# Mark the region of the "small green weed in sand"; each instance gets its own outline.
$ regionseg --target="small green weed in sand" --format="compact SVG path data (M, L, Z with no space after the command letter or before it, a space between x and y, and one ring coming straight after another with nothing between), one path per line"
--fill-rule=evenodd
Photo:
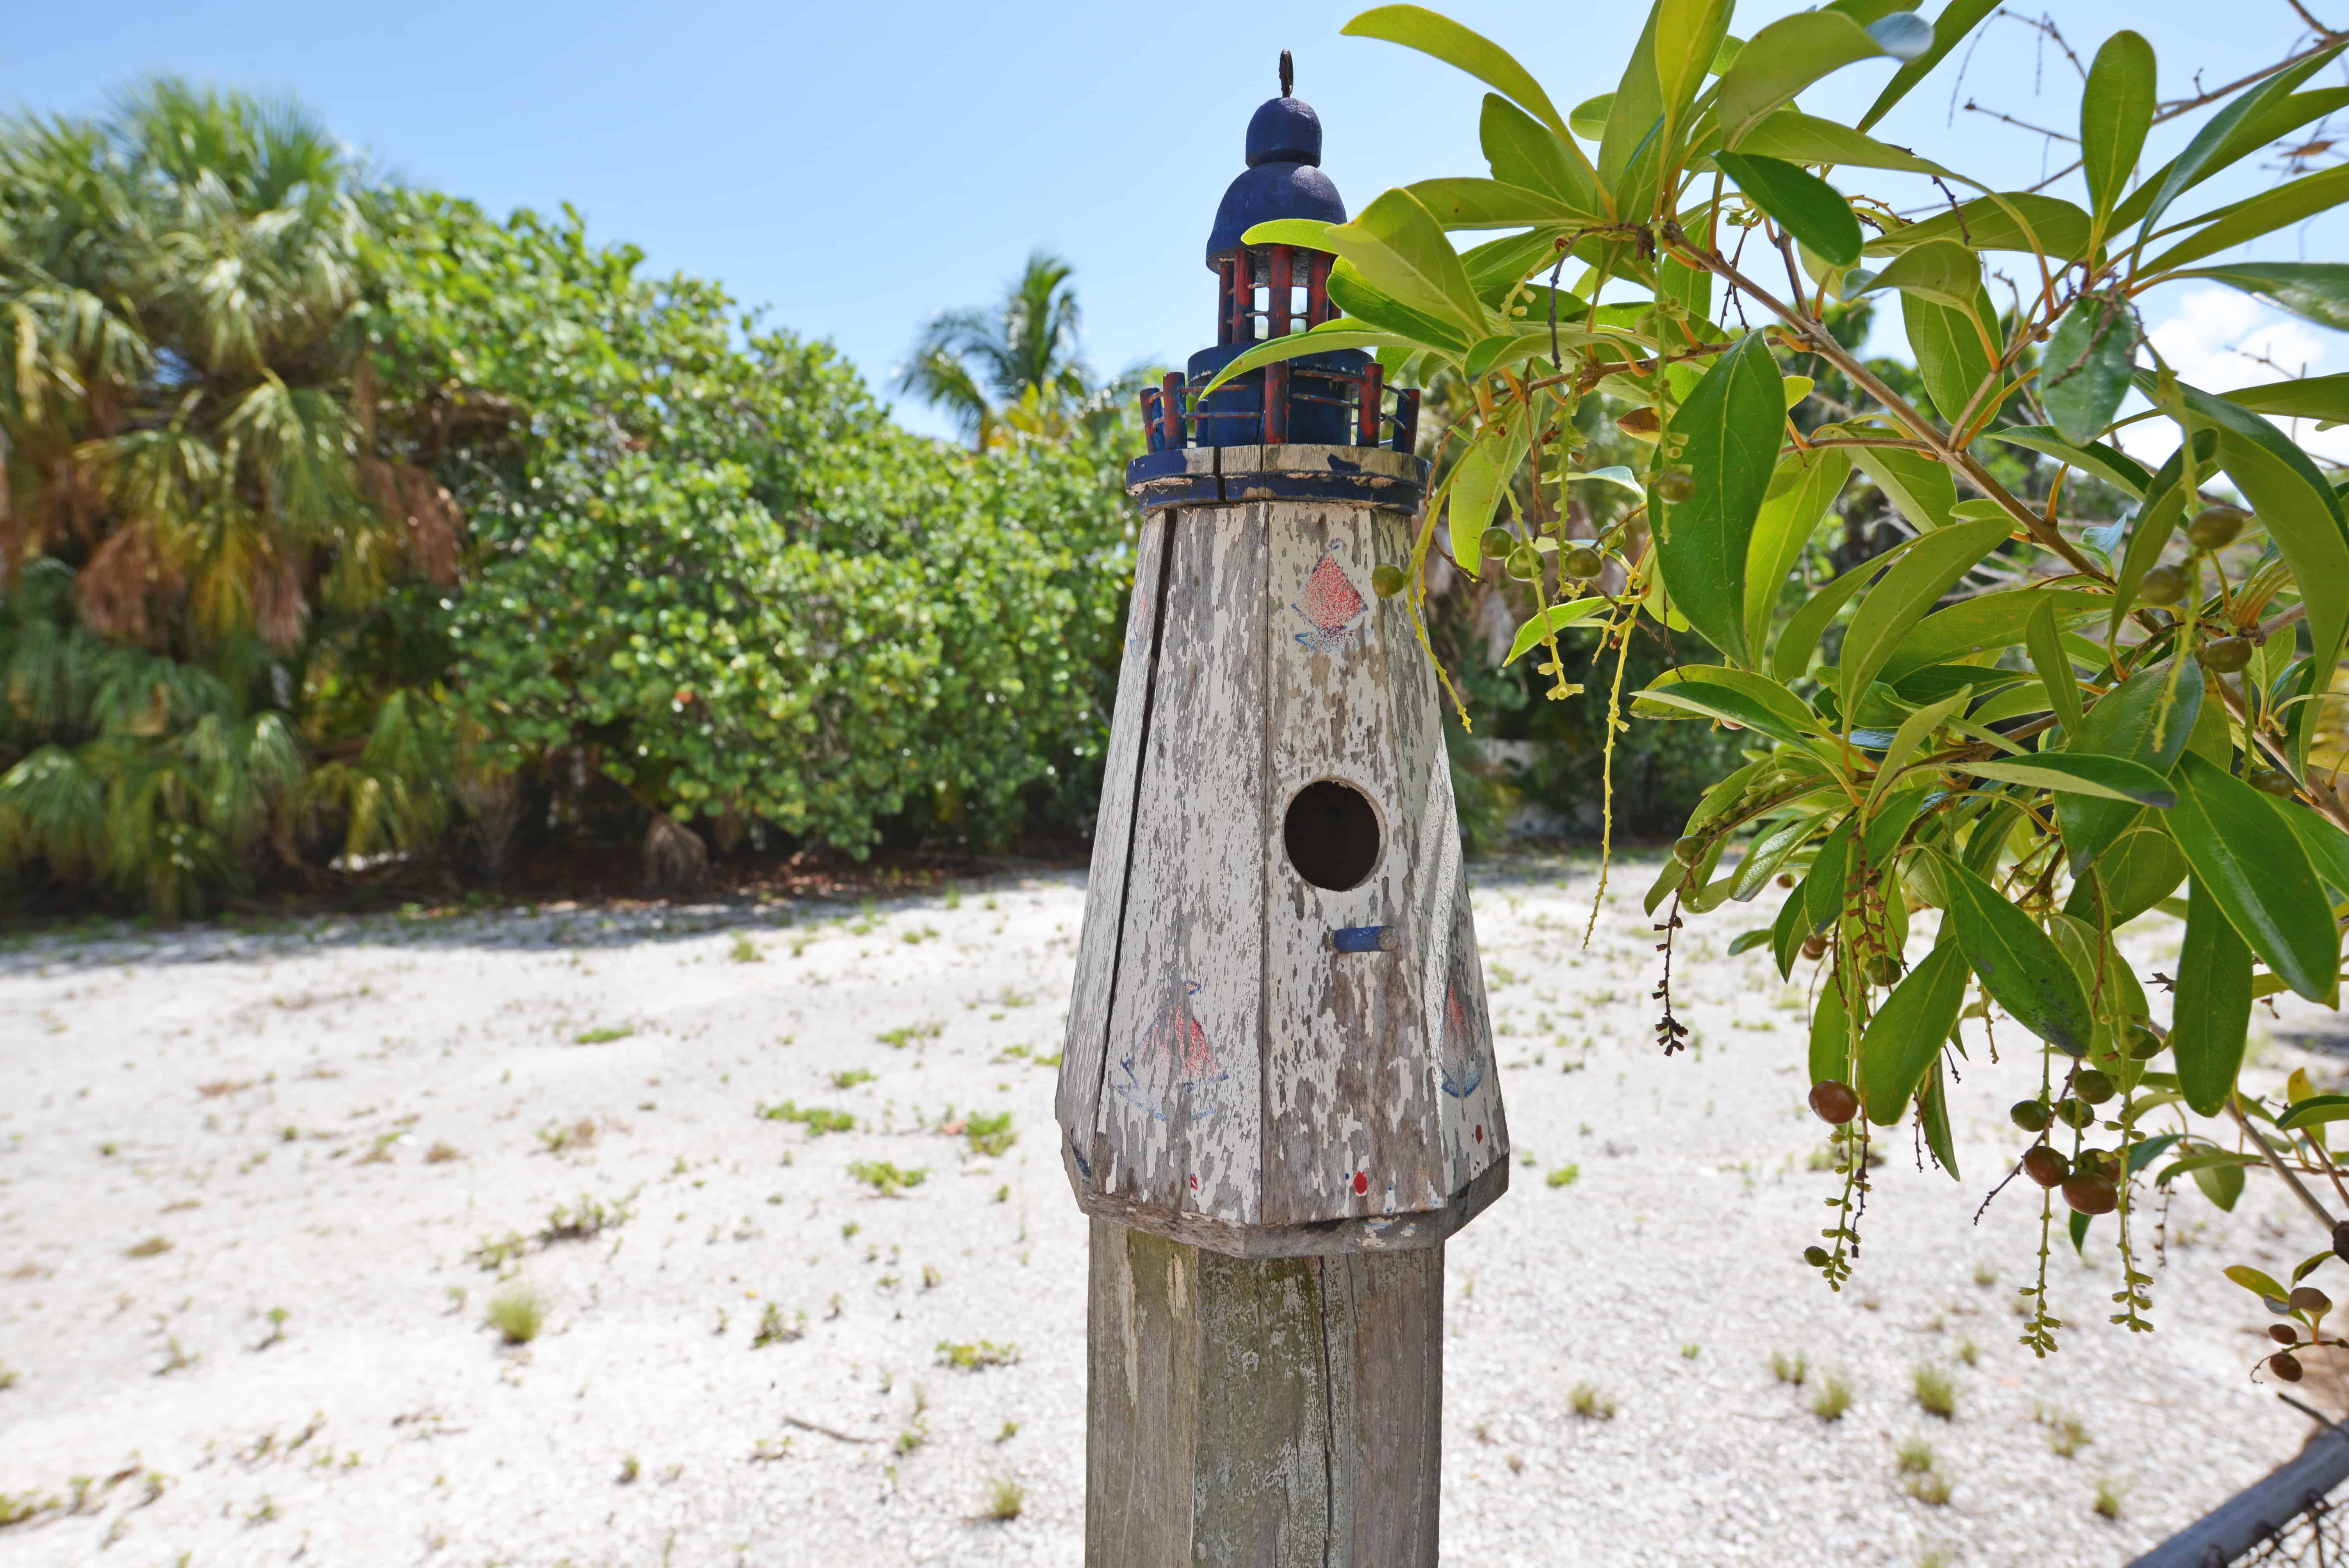
M1012 1113L1007 1110L992 1115L971 1115L964 1124L964 1134L973 1153L991 1157L1003 1155L1017 1140L1019 1135L1012 1129Z
M905 1190L920 1185L929 1173L926 1168L903 1169L888 1161L858 1161L849 1164L848 1172L852 1178L873 1188L882 1197L898 1197Z
M1946 1370L1929 1363L1920 1363L1913 1369L1911 1385L1919 1406L1929 1413L1944 1419L1953 1419L1957 1395L1953 1380Z
M518 1286L497 1294L489 1304L486 1323L499 1332L504 1344L513 1346L527 1344L536 1337L543 1326L546 1312L544 1298L536 1291L527 1286Z
M837 1071L829 1075L829 1080L834 1088L844 1091L874 1079L874 1075L869 1070L859 1068Z
M984 1340L971 1343L938 1342L936 1352L940 1364L957 1370L973 1371L1014 1364L1021 1360L1021 1349L1017 1344L999 1344Z
M1834 1421L1841 1418L1852 1405L1853 1391L1847 1378L1839 1373L1829 1373L1820 1379L1814 1392L1811 1406L1813 1413L1822 1420Z
M759 1325L751 1344L754 1349L771 1344L794 1342L804 1337L808 1320L804 1312L798 1313L787 1319L778 1304L771 1301L763 1305Z
M943 1023L936 1020L925 1020L879 1033L876 1037L877 1041L899 1049L938 1038L943 1030Z
M1571 1185L1579 1179L1580 1172L1578 1163L1568 1163L1550 1171L1547 1178L1547 1186L1557 1188Z
M2100 1478L2096 1484L2093 1504L2094 1512L2105 1519L2117 1521L2122 1514L2124 1497L2123 1490L2111 1478Z
M595 1026L577 1033L573 1037L573 1044L592 1045L607 1043L630 1037L635 1032L632 1026Z
M775 1105L760 1104L756 1113L761 1119L793 1122L805 1127L813 1138L831 1132L847 1132L854 1130L854 1117L849 1113L823 1107L799 1108L794 1101L788 1100Z
M1024 1509L1024 1488L1019 1480L1008 1473L999 1473L988 1477L982 1504L986 1517L999 1523L1007 1523L1019 1517Z
M741 964L762 962L764 956L748 934L737 931L732 936L728 955L730 961Z
M1569 1393L1570 1408L1576 1416L1582 1418L1602 1420L1612 1419L1617 1414L1618 1405L1613 1396L1591 1383L1584 1382L1574 1385Z
M1776 1380L1799 1387L1805 1382L1808 1372L1806 1357L1799 1352L1791 1357L1774 1349L1769 1357L1769 1366Z
M1896 1463L1903 1474L1922 1473L1932 1470L1937 1456L1930 1444L1920 1436L1913 1436L1901 1443L1896 1451Z

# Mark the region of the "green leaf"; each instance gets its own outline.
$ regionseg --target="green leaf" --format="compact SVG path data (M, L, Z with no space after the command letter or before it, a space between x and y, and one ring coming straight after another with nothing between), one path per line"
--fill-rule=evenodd
M2104 434L2130 388L2138 336L2134 315L2127 301L2117 294L2084 294L2063 315L2049 340L2042 364L2040 397L2060 436L2075 444L2090 443Z
M1886 662L1878 678L1897 684L1915 670L1943 662L1989 653L2023 641L2031 617L2043 607L2064 627L2097 616L2107 601L2103 595L2057 588L2024 587L1980 594L1929 614L1902 641L1897 654Z
M1361 322L1346 317L1316 325L1308 331L1264 340L1226 364L1198 395L1201 399L1244 374L1269 364L1340 349L1379 349L1407 341L1386 330L1365 326Z
M2186 878L2189 867L2168 833L2145 825L2151 819L2141 812L2129 830L2125 830L2097 859L2094 868L2080 876L2066 904L2066 913L2115 931L2169 896Z
M1955 524L1920 537L1866 596L1854 614L1844 641L1837 685L1848 711L1903 640L1933 604L2008 536L2012 525L2000 519L1982 522Z
M2072 661L2062 646L2053 600L2044 597L2033 612L2026 627L2025 645L2034 668L2045 688L2062 732L2067 739L2079 732L2085 713Z
M2226 1277L2259 1295L2264 1300L2288 1301L2289 1293L2270 1276L2248 1265L2230 1265L2222 1271Z
M2083 1211L2075 1211L2068 1217L2067 1227L2068 1236L2078 1256L2085 1257L2085 1242L2092 1225L2093 1216Z
M1947 1095L1941 1065L1937 1057L1930 1074L1920 1103L1920 1121L1928 1146L1938 1162L1954 1181L1961 1180L1948 1117Z
M2109 692L2087 711L2064 755L2127 758L2161 775L2168 775L2184 751L2200 710L2205 689L2193 663L2173 659L2139 672ZM2139 815L2127 806L2070 795L2058 800L2056 812L2075 874L2086 871Z
M1848 202L1832 185L1792 162L1759 155L1721 152L1713 160L1754 203L1799 242L1837 266L1851 266L1860 260L1862 235Z
M2317 1094L2294 1103L2287 1112L2277 1119L2277 1126L2286 1131L2308 1126L2349 1119L2349 1094Z
M1979 253L2005 251L2043 253L2054 263L2078 260L2087 250L2091 221L2085 211L2064 200L2026 192L2001 192L1975 199L1923 222L1887 232L1863 247L1868 254L1896 254L1927 242L1955 242Z
M1797 746L1804 743L1806 732L1820 727L1818 719L1799 698L1759 676L1747 675L1742 683L1730 679L1744 673L1717 666L1684 665L1636 694L1633 712L1640 717L1652 717L1655 705L1682 709L1704 717L1723 719Z
M2184 786L2168 821L2195 874L2253 951L2300 995L2326 1006L2335 1005L2338 991L2339 940L2328 901L2306 851L2267 796L2190 752L2179 759L2173 776Z
M1481 535L1491 523L1506 487L1524 459L1528 444L1521 421L1513 419L1505 424L1489 425L1460 459L1451 479L1448 511L1454 562L1473 577L1481 574L1482 566Z
M1506 50L1447 17L1413 5L1389 5L1361 13L1340 29L1341 35L1381 39L1418 50L1455 67L1507 96L1563 139L1568 129L1540 84Z
M2265 299L2280 308L2325 326L2349 331L2349 264L2242 262L2177 273L2177 278L2209 278Z
M1871 128L1953 50L1957 44L1995 9L2001 0L1951 0L1934 21L1932 41L1925 52L1907 61L1857 124L1863 132Z
M1806 914L1806 896L1805 887L1799 882L1783 903L1771 929L1773 954L1783 980L1788 976L1801 945L1810 934Z
M1886 551L1849 569L1816 592L1797 611L1781 634L1773 655L1771 673L1782 680L1799 679L1808 667L1808 661L1834 617L1849 599L1885 571L1916 542L1913 537L1902 540Z
M2259 1156L2228 1150L2207 1150L2186 1155L2166 1166L2156 1177L2156 1185L2166 1187L2179 1174L2191 1174L2201 1170L2259 1165L2262 1162Z
M1841 490L1853 467L1848 449L1824 448L1790 452L1781 458L1755 521L1747 553L1744 611L1747 648L1757 656L1766 645L1770 617L1783 587L1800 561L1814 529Z
M2135 500L2143 500L2150 477L2142 466L2116 448L2099 441L2077 444L2064 439L2051 426L2029 426L1995 428L1982 432L1988 438L2051 456L2118 489Z
M1658 535L1658 552L1674 602L1696 630L1736 665L1753 662L1744 634L1745 571L1750 542L1776 461L1785 412L1780 376L1764 334L1750 334L1717 359L1673 416L1672 430L1687 439L1680 456L1691 468L1695 490L1688 500L1669 505Z
M2168 272L2324 212L2349 199L2349 166L2336 165L2290 181L2285 184L2209 214L2204 227L2169 248L2143 267L2146 274Z
M1770 941L1772 933L1769 927L1756 927L1743 932L1731 941L1726 950L1729 955L1734 956L1764 945Z
M2055 752L1952 765L1959 769L1985 778L2052 790L2161 809L2175 806L2177 796L2167 777L2140 763L2116 757Z
M2254 152L2261 150L2300 126L2349 108L2349 88L2324 88L2303 92L2292 91L2323 62L2317 55L2270 79L2274 88L2248 116L2240 119L2182 189L2189 189ZM2136 190L2120 202L2112 215L2113 228L2124 227L2141 219L2178 163L2175 159L2139 181Z
M1661 6L1651 6L1640 35L1609 101L1596 170L1601 187L1617 200L1619 212L1634 212L1641 210L1621 206L1624 177L1638 154L1660 133L1667 111L1661 95L1657 60L1657 31Z
M1943 528L1950 522L1957 501L1955 481L1946 466L1923 453L1896 448L1849 448L1855 461L1909 521L1921 531Z
M1953 239L1926 241L1905 249L1857 292L1859 296L1891 288L1963 313L1970 312L1982 293L1982 262L1974 250Z
M2329 671L2341 660L2349 631L2349 535L2337 498L2302 450L2262 418L2198 392L2188 400L2198 414L2213 406L2228 410L2228 421L2218 433L2216 459L2255 511L2300 585L2306 611L2314 667ZM2293 710L2292 731L2295 759L2304 761L2319 705L2309 702Z
M1762 27L1743 47L1729 70L1720 79L1714 102L1723 147L1734 149L1765 118L1818 79L1848 64L1889 54L1884 43L1847 15L1830 11L1811 11L1783 17Z
M2110 36L2097 52L2085 85L2080 113L2082 160L2093 211L2102 220L2126 191L2155 112L2157 93L2156 63L2153 47L2137 33L2124 30Z
M1654 56L1658 88L1667 118L1675 125L1685 125L1685 113L1724 42L1732 6L1730 0L1657 0L1653 10Z
M1870 1021L1863 1036L1860 1047L1862 1097L1869 1120L1880 1126L1896 1125L1953 1027L1963 1005L1968 969L1957 942L1942 942L1901 979Z
M2141 509L2130 526L2127 544L2116 580L2116 592L2107 621L2107 638L2116 637L2133 603L2145 575L2159 561L2182 517L2189 493L2172 472L2170 484ZM2208 443L2215 451L2215 441Z
M1733 875L1728 897L1744 903L1757 895L1779 868L1807 839L1819 823L1817 818L1805 814L1780 824L1755 840L1739 861Z
M1598 141L1603 137L1606 125L1610 115L1615 94L1609 92L1597 95L1578 105L1568 115L1569 128L1575 136L1586 140Z
M2302 60L2292 69L2276 75L2247 89L2204 123L2184 150L2153 180L2154 194L2147 201L2139 234L2150 237L2170 203L2184 191L2216 170L2238 128L2258 117L2266 107L2290 94L2299 82L2340 53L2343 46L2336 45Z
M1443 228L1422 202L1404 191L1391 189L1373 200L1353 222L1330 231L1328 247L1353 263L1366 280L1408 305L1455 319L1481 336L1485 320L1484 308Z
M1839 964L1831 973L1828 983L1822 988L1813 1013L1808 1040L1807 1063L1812 1084L1832 1079L1848 1084L1852 1077L1849 1006L1844 995L1846 982Z
M1607 611L1611 603L1602 596L1591 596L1552 605L1526 621L1518 629L1505 665L1512 664L1557 632Z
M2278 801L2275 808L2308 853L2321 882L2349 898L2349 835L2314 811L2291 802Z
M1787 107L1769 115L1743 139L1738 150L1745 154L1775 158L1795 163L1877 168L1957 179L1940 165L1841 125Z
M1596 175L1587 157L1571 139L1529 114L1498 93L1485 96L1480 123L1480 143L1495 181L1547 193L1569 207L1602 217L1606 206L1599 192Z
M1472 345L1466 328L1455 321L1413 309L1369 283L1351 263L1341 260L1331 268L1328 283L1329 298L1347 314L1309 330L1318 332L1351 327L1358 330L1368 328L1390 334L1399 342L1433 349L1456 358ZM1244 235L1252 243L1265 225L1261 225ZM1268 340L1274 343L1286 342L1286 338Z
M2094 1026L2085 995L2054 942L2041 927L1971 869L1945 859L1939 867L1952 900L1949 912L1965 960L1981 977L1993 999L2028 1030L2075 1057L2085 1054L2093 1040Z
M1856 818L1847 818L1823 842L1804 882L1806 912L1811 924L1806 935L1828 925L1840 915L1850 873L1852 841L1856 833Z
M1926 738L1965 704L1971 693L1962 691L1924 707L1903 720L1880 762L1878 771L1865 802L1865 809L1872 812L1879 800L1891 789L1901 769ZM1874 864L1877 857L1871 853L1868 860ZM1871 825L1870 839L1875 835Z
M1903 324L1920 374L1936 410L1953 427L1986 382L1998 374L1996 361L1980 324L1997 321L1986 290L1979 289L1971 310L1961 310L1938 302L1919 292L1901 293ZM1993 406L2001 395L1993 391L1982 406Z
M1530 225L1571 225L1599 222L1597 218L1540 191L1486 179L1468 178L1437 178L1416 182L1405 188L1445 230L1515 229Z
M2262 415L2289 418L2310 418L2331 423L2349 422L2349 372L2326 376L2304 377L2235 389L2219 394L2226 400Z
M2201 1115L2217 1115L2233 1090L2244 1053L2252 999L2251 952L2198 878L2189 882L2189 907L2168 1042L2178 1070L2181 1090L2189 1107Z

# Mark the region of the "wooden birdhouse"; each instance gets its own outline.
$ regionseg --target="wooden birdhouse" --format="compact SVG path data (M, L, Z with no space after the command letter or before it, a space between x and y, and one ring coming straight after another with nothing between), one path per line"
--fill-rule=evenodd
M1428 469L1413 453L1418 394L1387 391L1377 362L1358 350L1330 351L1250 371L1200 402L1195 391L1254 343L1331 318L1329 253L1242 242L1251 226L1274 218L1346 219L1342 200L1321 170L1319 119L1289 92L1285 55L1283 95L1257 109L1247 131L1247 167L1224 196L1205 254L1217 283L1217 342L1143 397L1151 449L1129 466L1128 488L1145 509L1058 1095L1064 1162L1081 1204L1093 1217L1239 1258L1272 1258L1435 1247L1506 1188L1509 1152L1433 674L1402 603L1372 593L1373 567L1408 559Z

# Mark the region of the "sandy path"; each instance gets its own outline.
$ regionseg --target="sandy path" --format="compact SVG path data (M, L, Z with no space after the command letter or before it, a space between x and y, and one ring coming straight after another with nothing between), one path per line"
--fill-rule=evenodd
M41 939L0 958L0 1494L88 1498L0 1532L0 1560L15 1563L1074 1563L1081 1538L1084 1233L1051 1152L1050 1080L1081 902L1080 880L1046 876L883 907L347 922L279 933ZM2245 1381L2258 1326L2223 1263L2284 1268L2315 1243L2260 1183L2232 1217L2181 1195L2149 1336L2105 1326L2119 1270L2106 1237L2053 1264L2057 1310L2078 1326L2044 1365L2015 1345L2014 1290L2037 1216L2014 1188L1971 1231L1982 1187L1911 1170L1904 1140L1878 1181L1860 1278L1835 1297L1795 1259L1837 1179L1807 1167L1820 1130L1801 1107L1799 1004L1757 955L1720 955L1752 914L1734 906L1684 934L1677 999L1701 1049L1666 1063L1651 1046L1653 937L1635 902L1653 867L1621 873L1591 954L1578 952L1588 870L1520 861L1482 870L1476 901L1521 1167L1516 1189L1451 1248L1445 1559L1463 1563L2118 1563L2292 1451L2305 1423ZM503 1268L550 1303L536 1341L505 1349L481 1322L501 1279L468 1251L514 1233L523 1246ZM1970 1072L1958 1134L1970 1175L1990 1171L2022 1067ZM1921 1434L1954 1493L1938 1508L1903 1494L1895 1446ZM936 1130L948 1110L1011 1113L1018 1143L991 1156ZM584 1194L628 1215L591 1239L535 1239ZM1957 1418L1927 1417L1909 1392L1920 1362L1951 1369ZM755 1112L781 1101L848 1112L856 1130L823 1135ZM861 1160L927 1171L903 1197L879 1198L846 1172ZM1016 1364L964 1371L940 1365L939 1344L1017 1346ZM2094 1439L2070 1460L2054 1456L2038 1411L2076 1418ZM1849 1379L1851 1411L1829 1425L1806 1407L1826 1368ZM980 1522L988 1480L1025 1489L1016 1522ZM1570 1390L1588 1382L1613 1398L1612 1420L1577 1418ZM1775 1380L1771 1351L1807 1355L1809 1388ZM2117 1523L2091 1512L2101 1478L2127 1499ZM768 1305L791 1338L753 1347ZM2271 1069L2314 1059L2271 1046Z

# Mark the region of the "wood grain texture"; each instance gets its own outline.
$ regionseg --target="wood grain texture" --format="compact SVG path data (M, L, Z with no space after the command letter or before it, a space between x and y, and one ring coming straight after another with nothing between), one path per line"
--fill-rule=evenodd
M1263 1219L1267 1224L1307 1223L1348 1216L1434 1210L1451 1191L1414 952L1425 944L1411 921L1423 824L1407 816L1402 774L1408 763L1395 721L1394 665L1422 659L1401 604L1374 596L1369 573L1398 530L1367 509L1295 502L1261 503L1271 558L1264 634L1267 654L1266 747L1273 785L1264 827L1266 924ZM1315 887L1298 873L1284 845L1287 804L1301 789L1325 779L1350 785L1368 798L1379 815L1382 852L1366 881L1343 892ZM1333 951L1332 932L1352 926L1395 926L1400 939L1390 951L1342 954Z
M1186 1563L1271 1568L1433 1568L1439 1545L1443 1256L1441 1248L1399 1254L1266 1261L1231 1259L1096 1220L1092 1230L1086 1535L1086 1568L1171 1568Z
M1143 739L1148 730L1167 543L1179 514L1168 510L1143 524L1119 677L1120 699L1114 707L1095 823L1092 864L1061 1061L1056 1087L1056 1119L1064 1130L1061 1152L1065 1168L1081 1200L1106 1150L1097 1130L1112 988L1118 965L1137 783Z
M1262 873L1264 651L1256 629L1266 588L1267 538L1240 508L1187 510L1173 529L1149 733L1143 742L1139 796L1097 1123L1107 1143L1107 1165L1095 1172L1099 1191L1129 1195L1169 1212L1195 1212L1245 1224L1259 1219Z

